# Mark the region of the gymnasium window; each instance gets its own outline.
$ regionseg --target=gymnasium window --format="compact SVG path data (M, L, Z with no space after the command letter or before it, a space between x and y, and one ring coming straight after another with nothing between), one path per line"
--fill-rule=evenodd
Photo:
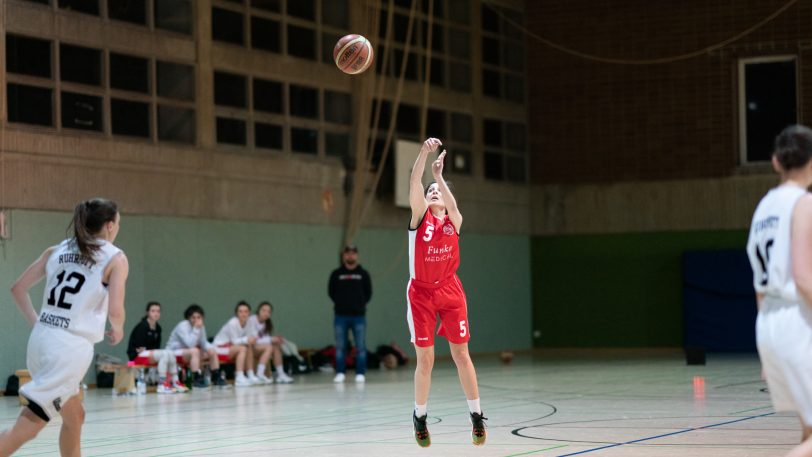
M243 108L247 108L246 85L246 80L245 76L225 72L215 71L214 76L214 100L216 105Z
M481 7L482 27L481 52L482 64L482 94L489 97L506 100L520 104L525 104L524 75L524 38L522 30L514 24L522 25L522 15L518 12L505 8L501 8L483 3Z
M464 30L451 27L448 34L449 40L449 52L452 57L463 59L470 59L470 34Z
M102 73L101 68L102 56L100 50L79 46L64 44L60 44L60 80L79 83L96 86L100 86L102 81Z
M115 53L111 52L109 56L110 62L110 69L109 73L110 81L110 87L112 88L142 93L148 93L150 88L149 83L149 59Z
M98 0L59 0L58 2L59 8L70 11L73 11L93 15L99 15L99 7Z
M797 123L797 80L796 59L793 55L772 57L744 59L739 61L739 111L740 157L741 163L768 162L772 154L774 138L785 126Z
M251 18L251 44L252 48L277 53L281 52L281 31L280 22L253 16Z
M426 128L425 132L427 137L433 137L442 139L447 137L446 122L446 112L432 108L428 108L426 115Z
M327 0L322 2L322 23L325 25L332 26L338 28L345 29L349 27L349 14L347 0Z
M484 119L483 124L484 143L485 147L484 160L485 178L493 180L523 183L527 181L527 151L526 126L520 123L489 119Z
M157 61L157 96L179 100L194 101L195 93L195 86L194 67L189 65L159 61Z
M314 129L295 127L291 127L291 147L294 152L313 154L314 156L318 151L318 131Z
M287 13L291 16L311 21L315 21L315 0L301 0L289 1L287 2Z
M177 142L191 144L195 144L195 111L192 109L160 104L158 106L158 136L159 140Z
M8 34L6 37L6 72L45 78L51 78L51 41Z
M111 115L112 131L113 135L120 135L149 138L150 136L150 107L149 103L112 98L110 102L111 106Z
M444 5L443 0L433 0L433 14L435 18L444 18ZM421 10L424 14L428 14L429 10L429 0L422 0Z
M62 91L61 94L61 124L65 128L102 132L103 128L102 121L103 116L102 109L102 97L93 95Z
M290 84L289 111L292 116L316 119L319 117L318 102L318 89Z
M473 136L473 125L472 118L470 115L462 113L451 113L451 127L450 138L454 141L469 144L472 142Z
M39 87L12 83L7 83L7 100L8 118L9 122L45 126L53 126L53 90L50 88Z
M452 112L449 115L450 120L449 124L450 128L446 131L445 142L448 152L446 161L447 165L452 172L459 175L471 175L473 167L471 150L473 138L473 123L472 116L466 113Z
M471 68L467 65L457 64L452 62L449 66L450 68L449 80L451 89L459 92L470 93L472 85L471 76Z
M379 111L379 115L378 126L379 131L384 132L388 129L391 119L392 107L392 103L387 100L383 100L380 107ZM374 124L375 118L375 113L376 105L373 105L372 109L370 112L370 128L372 128Z
M251 7L265 10L279 13L281 10L280 3L284 0L250 0Z
M334 34L326 32L322 34L322 62L331 65L335 65L334 60L333 53L335 45L342 36L339 34ZM373 59L377 60L378 56L376 54ZM374 52L378 51L376 49Z
M325 121L341 124L349 125L352 121L352 102L350 94L330 91L324 91Z
M445 86L445 75L444 66L445 62L439 58L431 58L430 79L430 83L437 86L441 87Z
M283 83L274 81L266 80L258 78L253 78L253 107L255 111L260 111L280 114L284 113L284 98Z
M325 132L325 155L343 158L348 157L350 152L350 136L346 133L339 133Z
M107 0L107 7L108 17L111 19L123 21L141 25L146 25L146 0Z
M314 29L288 24L287 30L288 46L288 55L312 60L316 60L316 41L315 37L316 33Z
M398 109L397 127L396 128L397 132L406 135L417 135L420 131L420 111L419 107L412 105L401 103Z
M279 150L283 150L283 127L279 125L270 124L262 122L257 122L254 124L255 130L255 142L257 148L265 148Z
M192 7L191 0L154 0L154 17L155 27L157 28L188 35L192 33Z
M212 39L218 41L240 45L244 45L244 35L243 14L233 11L216 7L212 7Z
M463 24L468 24L470 21L470 16L471 2L468 0L448 0L448 11L449 9L448 19L455 22Z
M246 121L239 119L217 117L216 122L216 128L217 142L219 143L239 145L245 145L247 141L246 136Z

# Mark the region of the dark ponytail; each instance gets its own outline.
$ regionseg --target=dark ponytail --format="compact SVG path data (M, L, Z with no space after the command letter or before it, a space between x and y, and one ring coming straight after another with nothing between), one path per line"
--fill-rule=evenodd
M74 232L74 240L81 254L92 261L94 254L101 248L94 236L100 232L105 223L114 221L118 212L117 206L115 202L102 198L95 198L80 203L75 207L74 216L71 224Z
M264 322L265 328L265 332L268 336L273 332L273 324L269 314L268 319ZM273 311L273 307L271 303L267 301L262 301L257 307L257 315L263 306L267 305L272 313Z

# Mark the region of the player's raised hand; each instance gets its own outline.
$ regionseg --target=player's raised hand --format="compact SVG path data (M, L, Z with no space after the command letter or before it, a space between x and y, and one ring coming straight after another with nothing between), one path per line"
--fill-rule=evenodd
M444 164L444 159L447 151L444 150L437 158L432 164L432 172L435 180L439 180L442 175L443 168Z
M423 144L421 148L421 154L423 153L427 154L435 150L443 144L439 139L435 138L428 138Z

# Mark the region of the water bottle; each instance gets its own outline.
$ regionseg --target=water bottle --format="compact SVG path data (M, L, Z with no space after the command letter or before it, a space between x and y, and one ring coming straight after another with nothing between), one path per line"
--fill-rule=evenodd
M139 367L137 374L136 385L136 391L137 395L146 395L146 383L144 369Z

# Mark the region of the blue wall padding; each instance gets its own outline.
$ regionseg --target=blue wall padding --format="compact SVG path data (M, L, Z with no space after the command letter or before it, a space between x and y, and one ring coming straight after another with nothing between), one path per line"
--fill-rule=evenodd
M755 296L752 283L752 271L745 250L706 251L685 251L683 257L684 347L701 347L708 351L756 351L755 322L757 311Z

